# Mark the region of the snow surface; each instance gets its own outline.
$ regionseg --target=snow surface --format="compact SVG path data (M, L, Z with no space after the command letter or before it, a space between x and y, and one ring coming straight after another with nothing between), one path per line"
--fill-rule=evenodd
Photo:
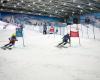
M37 32L39 31L33 31L33 30L26 27L24 30L24 41L25 47L23 47L23 40L22 38L18 38L18 41L12 50L4 50L0 49L0 80L100 80L100 40L88 39L80 37L81 43L81 45L73 45L72 47L64 48L57 48L56 45L63 40L61 40L62 36L60 35L55 34L51 34L43 35L44 34ZM12 31L12 28L10 31L9 29L3 30L1 28L0 33L0 46L2 46L7 43L8 43L8 38L11 34L15 32L15 30ZM75 44L79 44L77 43L72 43ZM83 29L85 30L84 26Z

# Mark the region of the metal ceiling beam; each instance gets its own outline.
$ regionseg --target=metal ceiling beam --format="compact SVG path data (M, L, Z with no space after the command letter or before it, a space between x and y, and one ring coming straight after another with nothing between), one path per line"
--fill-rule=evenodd
M48 15L60 16L58 17L62 16L66 16L72 14L73 12L79 14L80 14L80 9L81 11L83 10L82 14L83 12L83 14L91 12L100 12L100 5L99 0L52 0L50 3L50 0L40 0L42 1L34 0L22 0L24 1L20 0L12 0L6 1L8 0L1 0L6 2L1 3L3 2L0 2L0 4L1 7L0 8L2 8L9 11L12 10L16 11L15 10L20 12L21 11L25 12L29 12L33 14L33 13L36 14L40 14L41 12L41 15L47 15L50 16ZM89 5L90 2L92 5ZM81 7L78 7L79 4ZM93 10L89 9L92 8L93 8ZM19 2L19 6L18 4Z

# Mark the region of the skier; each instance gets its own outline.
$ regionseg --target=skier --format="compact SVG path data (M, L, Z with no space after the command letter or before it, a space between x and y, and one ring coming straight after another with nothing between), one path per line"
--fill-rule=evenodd
M65 34L63 38L62 37L63 41L56 46L58 47L62 47L66 44L69 43L70 45L70 36L67 32L66 36Z
M43 28L43 34L47 34L47 27L46 23L44 23Z
M7 49L11 49L11 45L12 46L16 43L14 42L19 40L16 39L16 35L15 34L11 34L13 35L9 38L9 43L3 46L2 48L4 49L9 48Z

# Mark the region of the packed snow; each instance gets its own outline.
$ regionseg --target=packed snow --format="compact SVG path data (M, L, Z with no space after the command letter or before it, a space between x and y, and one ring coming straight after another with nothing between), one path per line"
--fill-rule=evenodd
M62 35L54 34L50 34L44 35L38 31L34 30L33 28L29 28L29 25L26 25L23 32L24 35L23 38L19 37L18 40L12 50L4 50L0 49L0 80L100 80L100 39L98 35L98 39L89 38L88 39L87 34L84 33L82 37L82 32L79 33L81 34L80 41L80 46L78 43L78 39L72 43L72 47L71 47L68 45L66 45L70 47L66 48L57 48L56 45L62 41ZM15 32L15 29L0 29L0 46L2 46L7 43L8 43L8 39L11 34ZM85 31L88 29L83 25L82 29ZM96 34L98 34L98 32L95 31ZM91 31L88 33L91 34ZM86 37L83 37L84 36Z

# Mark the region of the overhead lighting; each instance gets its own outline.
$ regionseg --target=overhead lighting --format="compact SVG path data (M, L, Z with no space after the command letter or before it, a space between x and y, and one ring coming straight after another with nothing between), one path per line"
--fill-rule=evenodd
M90 10L93 10L93 8L90 8Z
M91 4L92 3L87 4L90 6Z
M41 15L41 13L38 14Z
M74 14L76 12L71 12Z
M63 12L65 10L60 10Z
M14 5L14 8L16 8L16 5Z
M49 2L51 3L53 1L50 0Z
M28 14L31 14L31 12L28 12Z
M57 4L56 7L58 7Z
M66 3L63 3L63 5L66 5Z
M50 6L49 9L51 9Z
M3 3L3 0L1 0L1 3Z
M83 10L80 10L80 12L83 12Z
M21 3L25 2L22 0Z
M35 4L35 2L32 3Z
M31 5L28 5L29 8Z
M17 3L18 6L20 3Z
M73 13L72 16L74 15Z
M79 5L76 7L81 8L81 6Z
M73 2L76 2L76 0L73 0Z
M55 11L55 13L58 13L58 11Z
M42 10L45 11L45 10L46 9Z
M6 0L9 1L11 0Z
M51 14L50 17L52 16Z
M23 11L20 11L20 13L23 13Z

